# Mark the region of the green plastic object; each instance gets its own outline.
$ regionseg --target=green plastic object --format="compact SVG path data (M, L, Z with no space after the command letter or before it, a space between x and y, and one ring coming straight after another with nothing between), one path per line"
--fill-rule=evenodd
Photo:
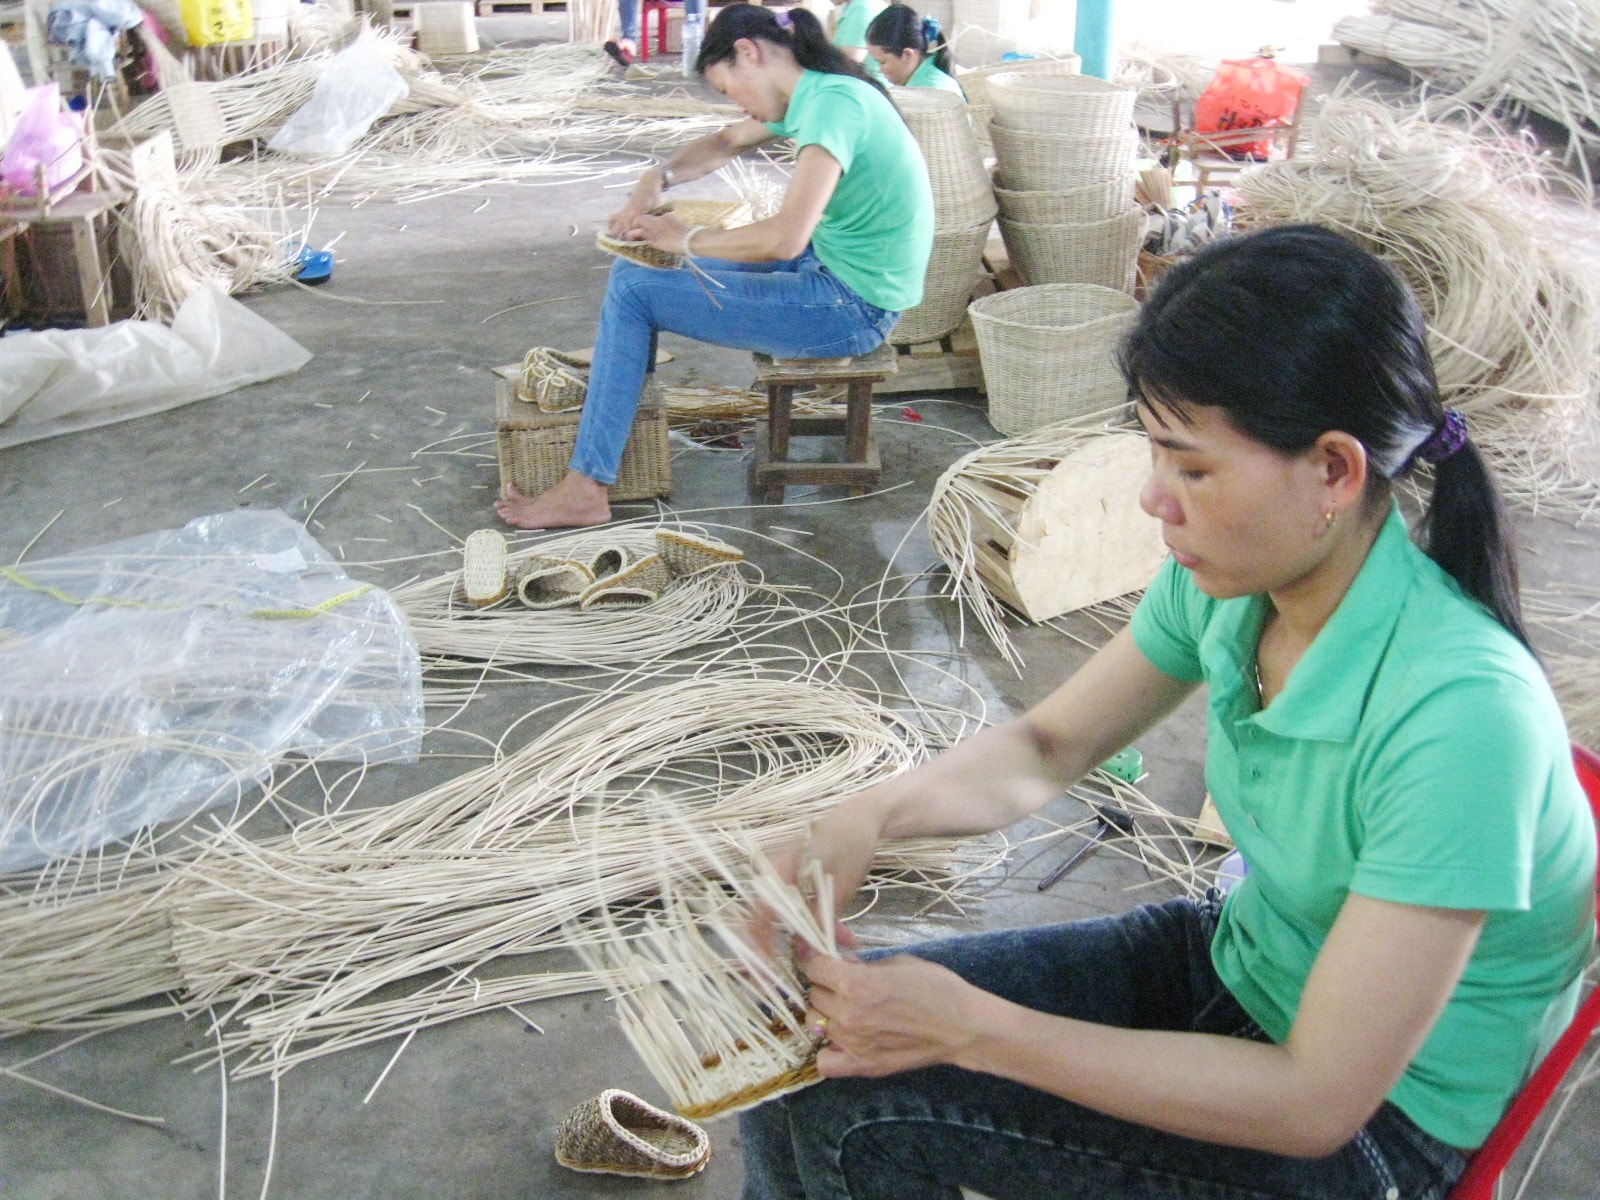
M1142 753L1135 747L1129 746L1111 757L1100 765L1100 769L1129 784L1136 784L1145 774Z

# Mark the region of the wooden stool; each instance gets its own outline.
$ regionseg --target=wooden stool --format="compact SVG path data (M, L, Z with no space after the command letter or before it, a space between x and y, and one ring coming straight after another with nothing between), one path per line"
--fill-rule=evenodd
M128 198L126 193L115 189L92 191L76 190L57 200L40 202L16 201L0 205L0 225L13 220L24 231L47 229L65 225L71 233L76 269L76 284L82 300L86 326L103 327L111 321L110 283L99 235L99 227L108 221L110 212ZM7 250L7 259L14 262L14 252Z
M851 495L860 495L876 487L881 479L881 462L871 426L873 386L898 372L895 349L886 343L867 354L851 358L806 360L774 359L758 352L754 356L758 385L767 388L770 418L757 424L755 455L750 474L751 495L770 503L781 503L786 485L803 483L845 486ZM844 417L793 417L792 412L794 389L802 385L847 385L846 413ZM789 460L790 436L845 436L844 460L839 462L796 462Z
M641 62L648 63L650 55L650 18L652 13L657 17L658 53L663 56L668 55L669 37L669 26L668 11L675 0L642 0L640 15L640 28L639 53Z

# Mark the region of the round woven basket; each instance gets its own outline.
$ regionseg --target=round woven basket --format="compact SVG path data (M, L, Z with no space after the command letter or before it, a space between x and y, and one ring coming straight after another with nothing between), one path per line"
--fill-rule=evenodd
M966 229L982 221L992 220L997 210L990 179L968 113L968 106L955 93L931 88L893 88L891 94L923 152L932 186L936 229Z
M998 162L1000 182L1007 189L1026 191L1059 191L1128 174L1133 168L1137 140L1133 129L1095 138L1065 137L1016 130L991 122L990 130Z
M993 114L989 94L989 81L998 74L1022 74L1057 76L1078 74L1081 69L1081 57L1070 53L1056 58L1039 58L999 64L959 72L958 79L967 97L973 125L984 157L992 156L993 150L989 135L989 125Z
M988 79L988 95L994 121L1013 129L1050 134L1054 136L1098 137L1123 132L1131 123L1137 90L1117 86L1092 76L1000 73Z
M977 299L970 307L989 399L989 421L1001 434L1018 435L1057 422L1107 409L1126 399L1127 388L1113 357L1116 345L1131 324L1137 305L1131 296L1118 290L1079 284L1056 284L1013 289Z
M982 255L992 222L985 219L965 229L936 230L926 275L922 303L904 313L890 334L890 342L895 345L910 345L937 340L953 332L963 321L974 285L983 273Z
M1057 191L1010 190L996 187L995 192L1000 216L1009 220L1041 224L1104 220L1122 213L1133 200L1135 175L1131 172L1102 181Z
M1134 288L1138 253L1144 239L1146 220L1143 208L1135 206L1108 220L1075 223L1035 224L1000 220L1000 229L1012 264L1026 284L1089 284L1129 292Z

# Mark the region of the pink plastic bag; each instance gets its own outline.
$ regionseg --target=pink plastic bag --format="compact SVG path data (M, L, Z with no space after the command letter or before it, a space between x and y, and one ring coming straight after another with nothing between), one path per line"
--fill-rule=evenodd
M24 97L24 107L0 158L0 184L14 194L34 196L39 193L38 172L43 167L45 188L52 193L70 180L83 166L82 125L77 115L62 110L58 84L54 82L28 89Z

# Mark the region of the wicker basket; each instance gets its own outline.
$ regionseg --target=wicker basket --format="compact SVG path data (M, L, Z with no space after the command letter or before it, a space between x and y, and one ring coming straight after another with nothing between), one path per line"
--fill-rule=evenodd
M953 332L963 321L974 286L983 273L983 252L992 224L991 220L985 219L965 229L936 230L926 275L922 303L904 313L890 334L890 342L895 345L911 345L938 340Z
M1038 133L1017 131L992 122L990 129L997 158L1001 184L1009 190L1058 191L1129 174L1133 169L1137 140L1133 129L1097 138L1058 137Z
M1012 265L1028 285L1051 284L1091 284L1133 293L1138 253L1145 237L1146 217L1143 209L1135 205L1109 220L1076 223L1030 224L1002 219L999 224Z
M516 384L500 378L496 384L496 433L501 485L509 483L525 496L537 495L556 483L566 474L575 445L581 412L546 413L516 397ZM671 490L671 461L666 410L652 401L658 397L648 395L637 412L615 484L611 486L611 500L619 502L667 496Z
M1116 345L1131 324L1137 304L1128 293L1090 285L1054 284L1010 290L977 299L970 308L989 398L989 419L994 428L1007 435L1020 435L1046 425L1110 408L1126 398L1127 388L1113 357Z
M967 229L980 222L992 221L997 209L990 181L968 113L967 105L954 93L932 88L894 88L891 94L923 152L932 186L936 229Z
M1081 58L1074 53L1055 58L1042 58L997 64L959 72L958 80L967 96L973 127L978 139L980 148L986 158L994 154L989 133L992 110L989 94L989 81L997 75L1023 73L1033 75L1077 75L1081 69Z
M1032 191L995 188L1000 216L1008 220L1041 224L1094 221L1108 219L1123 212L1133 201L1135 176L1131 172L1102 181L1058 191Z
M988 79L988 95L994 121L1009 128L1058 136L1101 137L1125 131L1131 123L1137 91L1117 86L1090 75L1046 75L1002 72Z

